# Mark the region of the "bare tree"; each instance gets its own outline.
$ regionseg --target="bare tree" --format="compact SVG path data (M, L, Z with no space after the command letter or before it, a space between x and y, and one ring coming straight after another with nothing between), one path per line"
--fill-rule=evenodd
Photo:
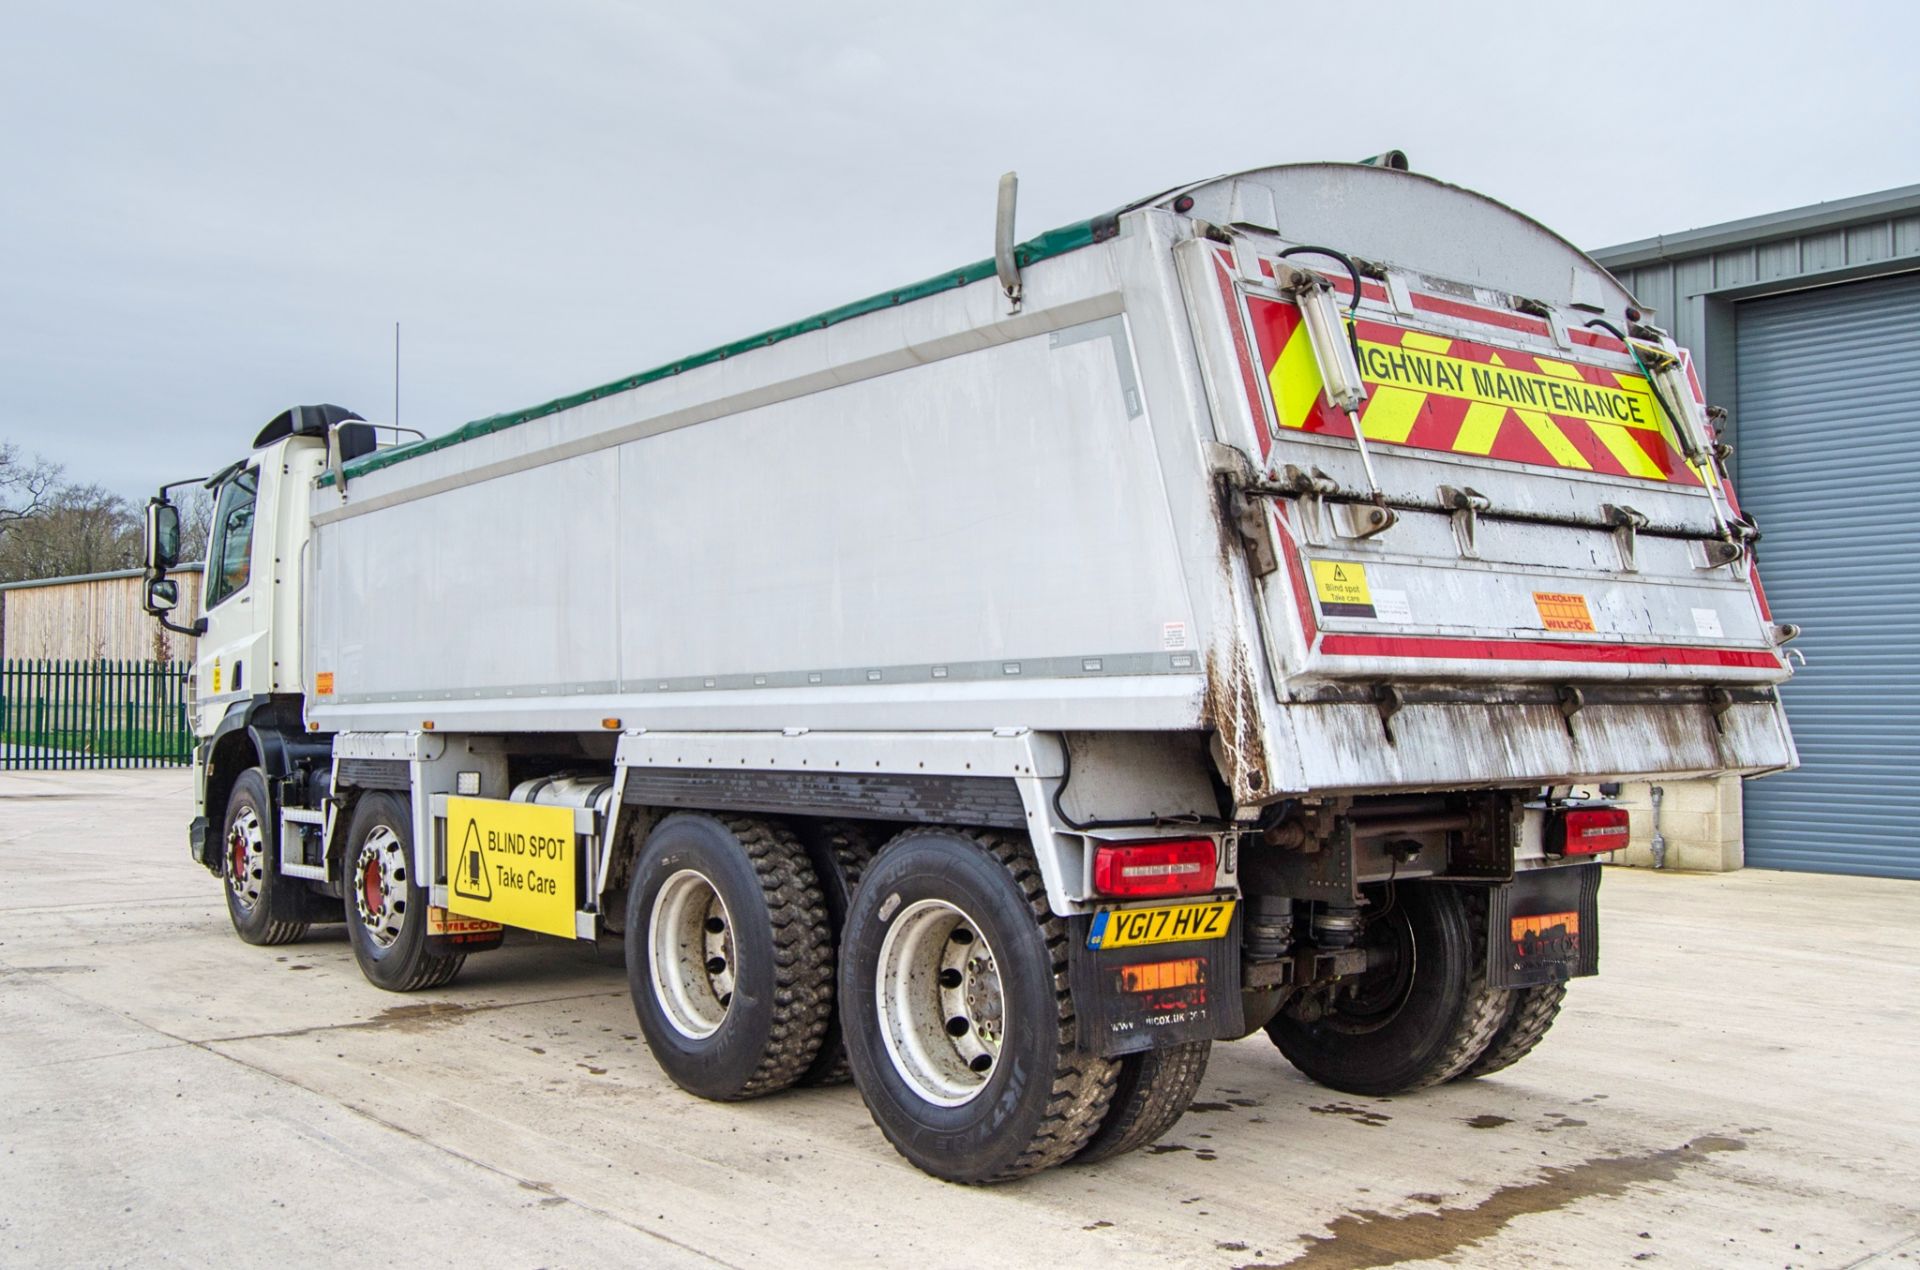
M34 513L8 522L0 544L0 580L12 581L87 574L127 568L139 564L141 552L141 520L126 500L97 486L61 486L40 496Z
M11 442L0 442L0 537L4 537L10 527L33 516L45 507L59 488L62 474L60 467L36 456L30 459Z

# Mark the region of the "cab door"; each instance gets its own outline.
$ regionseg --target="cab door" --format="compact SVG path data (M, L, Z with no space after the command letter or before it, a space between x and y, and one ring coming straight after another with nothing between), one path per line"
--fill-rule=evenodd
M270 578L271 570L261 566L255 554L272 552L271 526L261 525L260 466L256 463L236 471L218 489L204 577L203 609L208 628L198 642L196 661L197 698L203 713L203 736L224 714L231 703L267 691L271 680L269 658L270 601L254 581Z

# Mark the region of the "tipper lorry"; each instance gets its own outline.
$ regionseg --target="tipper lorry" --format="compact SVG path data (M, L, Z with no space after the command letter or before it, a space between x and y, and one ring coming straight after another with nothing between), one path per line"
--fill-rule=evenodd
M1164 1134L1190 1103L1213 1044L1262 1032L1310 1079L1361 1095L1389 1095L1502 1070L1541 1041L1571 980L1598 970L1600 861L1627 841L1614 781L1783 770L1797 761L1777 693L1790 668L1753 565L1757 530L1737 504L1688 358L1605 270L1552 231L1491 199L1406 170L1397 152L1374 163L1281 165L1185 186L1020 242L1005 181L994 257L600 387L407 443L337 405L291 408L218 475L192 704L198 801L190 854L221 880L239 937L269 946L343 920L364 976L394 992L439 987L514 930L621 945L645 1044L669 1077L696 1096L729 1101L850 1077L883 1133L910 1162L942 1178L983 1183L1117 1155ZM149 609L171 624L180 518L164 489L148 508Z

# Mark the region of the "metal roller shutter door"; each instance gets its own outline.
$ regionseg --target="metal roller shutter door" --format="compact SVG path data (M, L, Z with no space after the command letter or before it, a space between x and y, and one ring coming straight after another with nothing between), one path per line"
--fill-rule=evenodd
M1744 821L1747 864L1758 867L1920 878L1920 273L1748 301L1737 309L1737 490L1764 532L1757 560L1775 617L1800 624L1807 663L1782 693L1804 765L1799 771L1746 782Z

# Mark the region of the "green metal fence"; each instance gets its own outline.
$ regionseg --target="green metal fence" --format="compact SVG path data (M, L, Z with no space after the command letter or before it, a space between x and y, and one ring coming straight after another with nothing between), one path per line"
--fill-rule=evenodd
M0 663L0 769L126 768L190 763L192 742L186 706L191 669L186 662L11 660Z

